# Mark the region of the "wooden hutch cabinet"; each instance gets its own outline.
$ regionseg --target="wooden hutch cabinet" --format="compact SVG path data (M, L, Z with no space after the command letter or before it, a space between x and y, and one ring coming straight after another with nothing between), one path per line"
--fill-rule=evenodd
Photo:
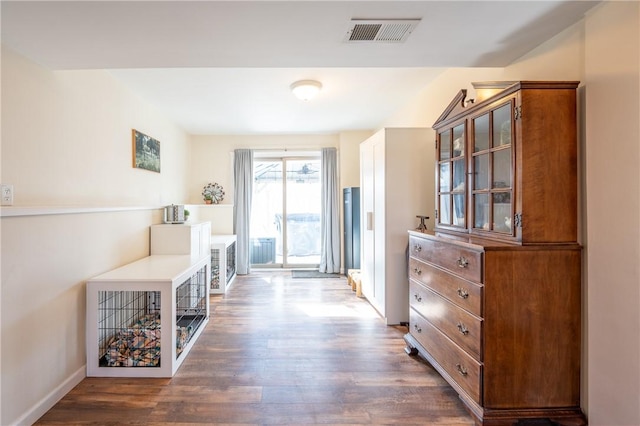
M468 101L465 90L460 91L433 126L437 133L436 166L436 225L434 230L423 232L409 231L410 331L405 337L408 353L425 357L459 394L480 425L511 425L522 419L547 419L562 424L578 425L587 423L580 409L581 291L581 248L577 241L577 161L576 82L519 82L473 83L478 99Z

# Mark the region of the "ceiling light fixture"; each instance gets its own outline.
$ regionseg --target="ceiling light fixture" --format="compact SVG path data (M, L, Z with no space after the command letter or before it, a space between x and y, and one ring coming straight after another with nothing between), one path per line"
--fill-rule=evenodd
M291 90L296 97L304 101L308 101L317 95L321 89L323 85L319 82L314 80L301 80L295 82L290 86Z

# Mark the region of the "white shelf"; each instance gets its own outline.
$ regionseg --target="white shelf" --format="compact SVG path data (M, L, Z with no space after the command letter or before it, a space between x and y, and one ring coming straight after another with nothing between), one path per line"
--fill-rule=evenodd
M153 255L97 276L87 281L87 340L86 344L87 362L87 377L172 377L184 360L208 322L210 309L207 287L210 277L210 265L208 255L195 260L191 255ZM107 344L122 330L135 330L133 323L151 311L161 319L160 331L154 332L156 337L159 333L159 342L150 349L160 353L155 366L108 366L104 353L117 351ZM179 352L177 331L181 325L180 320L192 314L198 318L193 328L183 327L190 336ZM144 349L149 347L145 337ZM139 300L132 304L131 299Z
M230 287L235 278L237 265L236 260L236 235L211 235L211 279L209 288L210 294L216 294L225 293Z
M194 261L190 255L152 255L131 263L92 278L89 282L97 281L106 282L120 282L124 280L132 282L167 281L176 281L184 277L188 277L188 270L194 265L201 264L202 258L198 259Z
M196 223L187 222L178 224L164 224L152 225L150 229L151 240L150 255L165 255L173 254L177 255L188 254L197 258L209 255L210 248L211 222L200 222Z
M0 217L42 216L49 215L56 215L79 214L112 212L148 210L154 210L164 208L164 206L132 206L110 207L70 206L2 206L0 209Z

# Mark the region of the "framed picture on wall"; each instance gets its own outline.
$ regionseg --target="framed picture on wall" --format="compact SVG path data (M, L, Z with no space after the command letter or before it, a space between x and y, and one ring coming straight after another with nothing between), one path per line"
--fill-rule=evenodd
M160 142L153 138L134 129L132 131L133 159L133 167L160 173L161 169Z

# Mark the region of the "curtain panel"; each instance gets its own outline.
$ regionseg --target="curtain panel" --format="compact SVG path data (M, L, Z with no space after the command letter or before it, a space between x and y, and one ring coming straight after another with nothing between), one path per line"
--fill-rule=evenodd
M238 275L245 275L250 273L250 225L253 183L253 151L249 149L236 149L234 152L234 186L235 190L234 199L234 215L233 220L234 232L236 235L236 266Z
M321 198L321 257L319 267L319 272L328 273L336 273L340 272L341 260L339 225L339 196L338 185L337 152L336 148L323 148L321 154L321 177L322 185Z

